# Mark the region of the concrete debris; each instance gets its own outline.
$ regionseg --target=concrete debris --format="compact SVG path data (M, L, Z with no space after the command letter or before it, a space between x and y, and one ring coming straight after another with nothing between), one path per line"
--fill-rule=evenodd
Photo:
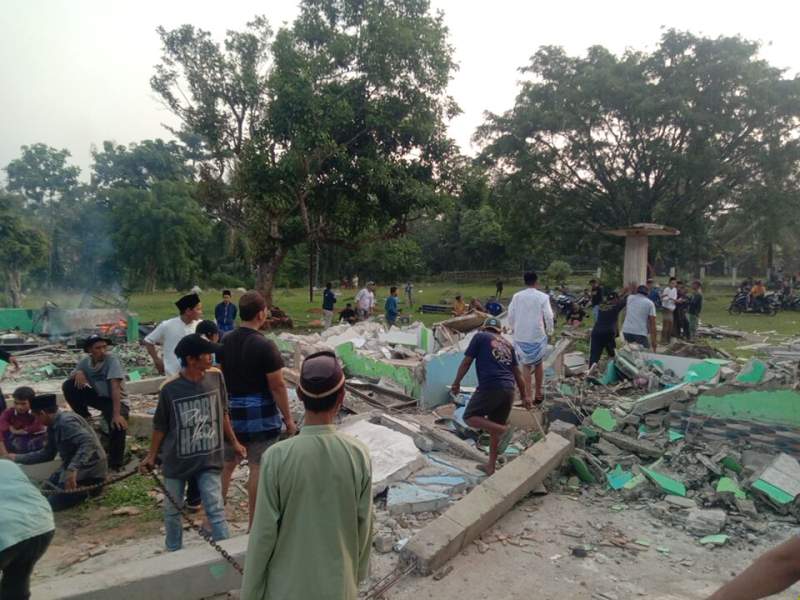
M448 494L432 491L413 484L401 483L392 485L388 491L386 504L389 514L431 512L440 510L450 505L450 498Z
M687 531L699 537L717 534L723 530L727 521L727 515L724 510L716 509L702 509L697 508L689 510L686 520Z

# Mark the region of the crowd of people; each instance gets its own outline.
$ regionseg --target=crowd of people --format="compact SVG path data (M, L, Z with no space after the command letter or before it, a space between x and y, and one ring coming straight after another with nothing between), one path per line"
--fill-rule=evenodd
M184 295L176 302L177 316L162 322L143 340L157 370L166 376L159 393L149 451L138 467L145 474L159 466L167 494L164 503L165 547L172 552L183 547L182 511L203 507L203 526L215 541L231 535L224 510L233 471L245 458L250 469L247 484L250 539L243 583L244 597L317 597L320 590L336 583L342 598L357 598L357 583L366 576L372 533L372 492L370 459L366 447L355 439L337 433L334 423L344 397L344 374L334 354L326 351L307 357L301 365L297 394L305 409L303 431L299 431L290 409L281 355L274 343L260 333L270 315L266 302L259 292L245 292L234 307L227 290L215 312L216 322L202 320L202 304L197 294ZM100 493L111 471L123 468L128 411L121 363L109 350L112 340L94 334L83 343L85 354L61 388L70 410L59 410L56 394L39 394L24 386L13 392L14 406L2 411L0 453L0 523L0 598L29 598L30 576L36 561L44 554L54 534L53 512L77 505ZM45 483L46 499L17 466L51 461L58 455L61 464ZM108 453L92 427L89 406L101 412L109 433ZM315 573L316 577L296 577L299 564Z

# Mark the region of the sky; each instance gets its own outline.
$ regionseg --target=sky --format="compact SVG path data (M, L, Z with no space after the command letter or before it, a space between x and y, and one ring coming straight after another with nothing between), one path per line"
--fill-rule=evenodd
M21 146L38 142L69 150L87 180L91 161L91 147L109 139L122 144L158 137L169 138L163 124L176 122L150 89L149 80L160 57L160 44L155 30L159 26L170 28L186 23L207 29L220 40L227 29L239 29L256 14L264 14L275 28L293 19L297 11L297 0L159 0L1 0L0 5L0 168L19 155ZM800 3L783 0L744 1L738 0L673 0L669 2L556 0L432 0L433 7L444 12L459 69L452 78L449 91L464 111L449 124L450 134L468 155L477 152L470 139L486 111L501 112L512 107L521 75L518 71L541 45L562 45L570 54L582 54L589 46L601 44L620 54L627 48L653 49L664 28L675 28L712 36L737 34L763 42L762 56L776 66L787 69L792 76L800 71L800 38L797 34Z

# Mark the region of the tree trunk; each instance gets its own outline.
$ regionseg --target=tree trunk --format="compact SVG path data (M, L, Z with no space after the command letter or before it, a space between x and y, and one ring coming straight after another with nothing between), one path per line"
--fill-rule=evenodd
M21 288L21 272L16 269L9 269L7 273L7 285L12 308L20 308L22 299Z
M256 268L256 289L262 293L269 307L273 305L273 290L277 273L287 254L287 249L283 247L276 247L271 255L265 255L257 259Z

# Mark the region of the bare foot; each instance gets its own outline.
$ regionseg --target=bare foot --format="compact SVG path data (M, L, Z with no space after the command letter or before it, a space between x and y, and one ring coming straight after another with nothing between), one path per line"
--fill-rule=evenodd
M490 476L495 472L495 468L494 466L490 466L489 463L484 463L486 464L481 464L477 465L477 469L485 473L489 476Z

